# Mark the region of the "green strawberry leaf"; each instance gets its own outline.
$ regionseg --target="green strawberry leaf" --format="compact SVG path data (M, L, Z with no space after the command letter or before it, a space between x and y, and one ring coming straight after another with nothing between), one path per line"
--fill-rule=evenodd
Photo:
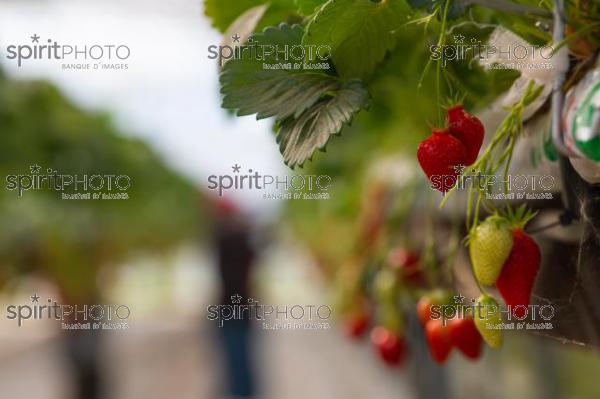
M264 2L260 0L204 0L204 14L211 19L213 27L217 28L219 31L224 32L231 23L247 10L251 8L262 4Z
M237 44L245 43L248 38L255 30L259 22L264 15L267 9L267 5L259 5L251 8L247 10L234 21L227 29L220 44L220 46L227 48L234 48ZM218 60L221 67L224 60L219 57Z
M337 79L323 74L316 74L312 73L300 74L280 70L274 71L269 70L259 71L253 74L246 71L235 68L235 60L226 64L222 80L222 91L224 95L222 107L229 109L237 109L237 116L257 114L257 120L274 116L281 119L291 116L297 117L316 102L327 92L336 89L339 83ZM232 68L228 68L229 64L233 64Z
M221 90L223 97L222 107L235 110L238 116L256 114L258 119L274 116L278 122L280 147L286 163L292 167L302 163L311 156L315 149L324 147L329 137L340 132L344 124L350 122L352 115L368 104L369 94L363 82L355 80L344 83L338 78L320 71L297 69L292 67L301 63L286 60L281 52L259 50L272 47L282 49L300 45L303 32L302 27L282 24L278 27L270 27L248 39L248 49L240 51L242 57L226 61L220 76Z
M293 0L274 0L270 1L264 0L204 0L204 14L212 21L212 25L221 32L225 32L228 27L241 15L250 8L262 5L270 5L264 19L272 23L277 23L283 20L285 17L294 13L296 8ZM259 24L259 27L263 27L263 24ZM272 21L275 17L276 21Z
M395 30L399 29L407 20L411 10L404 0L329 0L309 21L303 41L304 45L318 45L329 44L332 49L332 59L336 69L342 78L366 78L373 72L377 64L383 60L387 52L393 49L396 43Z
M295 0L296 5L301 14L307 16L311 15L315 12L316 8L321 6L327 2L329 0Z
M334 92L322 99L307 110L298 118L288 118L280 123L278 137L278 141L285 161L289 166L302 165L304 161L311 158L314 151L325 147L331 135L338 134L341 130L343 125L350 122L354 114L366 107L369 101L369 94L363 82L359 80L351 80L343 84Z
M253 35L249 40L255 46L242 52L242 58L230 60L226 63L220 76L221 90L223 97L222 107L237 110L237 116L247 115L256 113L258 119L274 116L280 121L290 116L297 117L308 108L318 101L326 92L336 89L339 85L339 79L335 77L318 71L281 68L272 70L272 67L286 67L289 61L284 58L281 53L264 51L250 51L254 49L266 48L260 46L276 46L280 49L300 45L303 29L297 25L291 26L282 23L279 27L269 27L261 33ZM257 54L263 59L258 59Z

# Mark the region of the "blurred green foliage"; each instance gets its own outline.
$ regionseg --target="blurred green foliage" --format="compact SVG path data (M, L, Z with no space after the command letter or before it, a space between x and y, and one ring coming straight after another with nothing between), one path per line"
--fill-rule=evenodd
M25 191L20 198L17 190L10 191L5 187L0 193L0 282L30 272L39 272L57 283L67 297L77 300L96 293L96 273L101 266L114 264L123 260L134 251L164 251L194 234L198 220L198 194L192 184L169 168L148 146L139 140L123 137L115 128L107 115L82 110L65 98L55 86L42 81L16 81L0 75L0 128L1 134L0 175L31 175L30 167L35 164L40 166L42 175L49 168L66 175L129 175L132 186L126 190L130 199L107 199L73 200L61 199L61 191L49 189Z

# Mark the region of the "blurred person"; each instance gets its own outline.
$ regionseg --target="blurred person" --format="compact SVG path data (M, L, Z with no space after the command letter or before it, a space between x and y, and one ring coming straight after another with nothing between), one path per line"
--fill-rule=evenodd
M215 217L214 224L214 245L220 282L220 305L230 305L246 303L250 296L250 276L256 253L251 243L251 226L249 220L231 200L220 198L214 202ZM256 383L253 371L252 340L251 322L250 318L234 319L223 321L223 326L218 329L219 341L224 359L227 395L233 398L251 398L256 396Z
M63 357L68 365L72 381L72 394L74 399L102 399L110 397L106 384L105 367L103 363L102 354L105 337L102 330L94 329L63 329L61 331ZM71 324L85 323L89 321L81 319L81 314L77 315L77 309L84 309L91 304L102 303L100 291L95 284L91 284L90 289L76 296L71 295L62 287L61 297L63 302L67 303L75 309L73 313L64 317L62 323Z
M74 395L74 399L94 399L107 398L106 393L102 389L104 385L101 358L101 332L96 330L77 330L75 331L68 331L63 334L63 345L65 358L70 363L73 381Z

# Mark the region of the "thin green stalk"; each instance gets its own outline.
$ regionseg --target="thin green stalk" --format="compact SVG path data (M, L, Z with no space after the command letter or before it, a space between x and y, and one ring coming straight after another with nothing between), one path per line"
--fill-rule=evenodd
M508 147L508 157L505 163L505 165L503 173L504 181L504 195L508 194L508 178L509 170L514 150L515 142L515 136L511 135Z
M453 218L452 223L451 235L448 247L446 258L446 263L444 269L447 278L450 283L453 279L453 269L456 257L458 253L460 241L459 236L459 223L457 219Z
M441 72L442 74L441 65L441 59L438 59L436 63L436 86L438 107L438 122L440 126L443 126L443 119L441 93ZM440 36L438 42L438 47L442 49L445 42L446 34L446 30L447 16L450 0L446 0L442 16L442 22Z
M471 223L470 219L472 210L472 206L473 192L474 189L472 184L470 184L468 189L467 206L466 225L467 231L470 231L470 227Z

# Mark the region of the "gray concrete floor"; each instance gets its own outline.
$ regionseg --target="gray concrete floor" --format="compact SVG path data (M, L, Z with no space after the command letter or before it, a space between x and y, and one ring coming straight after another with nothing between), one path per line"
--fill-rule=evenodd
M337 329L326 331L257 331L257 352L262 388L261 399L352 399L367 398L388 399L411 398L404 371L398 370L390 371L383 367L373 355L368 343L359 344L349 341ZM218 399L221 376L220 358L212 336L212 325L206 323L196 330L188 321L171 321L151 324L134 324L130 330L113 332L107 336L103 353L112 399ZM16 330L11 334L9 329L4 329L0 337L0 397L14 399L68 399L70 395L69 366L62 361L54 330L50 329L45 333L23 334Z

